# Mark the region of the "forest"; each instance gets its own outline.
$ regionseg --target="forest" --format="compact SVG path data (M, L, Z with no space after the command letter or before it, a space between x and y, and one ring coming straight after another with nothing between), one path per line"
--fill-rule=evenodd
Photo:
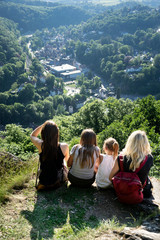
M19 27L20 30L24 33L28 31L32 32L38 29L56 27L63 25L77 24L81 22L82 21L86 21L90 16L89 12L85 12L87 11L81 9L81 8L63 5L55 3L50 3L49 6L46 2L38 1L40 2L34 1L35 2L29 1L28 0L29 5L28 6L26 1L20 1L20 3L9 2L5 1L1 1L0 8L0 16L3 17L7 18L14 21L14 22L18 23Z

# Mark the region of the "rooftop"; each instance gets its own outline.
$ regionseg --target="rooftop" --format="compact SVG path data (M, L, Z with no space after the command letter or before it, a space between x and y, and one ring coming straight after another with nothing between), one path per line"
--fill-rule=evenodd
M57 72L62 73L60 72L72 71L76 69L77 68L73 66L68 64L64 64L62 65L53 67L52 70L56 71Z

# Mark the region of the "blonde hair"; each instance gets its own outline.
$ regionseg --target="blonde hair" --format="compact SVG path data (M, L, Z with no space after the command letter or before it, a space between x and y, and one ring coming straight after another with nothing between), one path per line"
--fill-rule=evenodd
M96 152L97 141L95 132L91 129L84 129L81 134L80 143L81 147L79 148L78 155L76 160L76 162L78 158L79 159L79 163L81 168L84 168L86 166L92 168L94 164L94 152Z
M113 152L113 155L114 159L118 156L119 146L118 142L113 138L111 137L109 138L104 141L103 149L104 153L107 148L108 150Z
M129 168L134 171L135 171L135 169L139 167L141 162L144 160L145 156L151 153L151 150L149 142L145 132L140 130L136 130L138 131L131 132L133 133L129 136L124 149L123 148L122 154L127 156L128 161L131 157L131 161L132 160Z

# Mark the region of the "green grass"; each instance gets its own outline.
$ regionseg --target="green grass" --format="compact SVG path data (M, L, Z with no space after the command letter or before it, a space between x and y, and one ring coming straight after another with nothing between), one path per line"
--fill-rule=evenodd
M69 184L65 185L58 189L53 191L36 192L34 186L35 178L30 180L27 187L20 190L13 190L13 195L10 195L10 200L0 207L0 233L1 239L21 239L44 240L59 239L64 240L95 239L102 236L105 233L111 233L112 239L116 239L116 233L120 232L125 226L134 227L140 226L144 219L149 219L157 214L157 212L147 213L147 216L135 208L125 206L113 200L113 196L110 198L106 197L112 192L104 191L100 192L94 187L87 189L80 189L72 187ZM113 211L112 215L107 215L110 209L106 210L105 205L109 204ZM95 214L100 210L100 206L103 214L105 210L104 218L101 218L101 214ZM138 211L138 215L134 215L136 211Z
M8 197L13 191L13 189L16 189L23 188L24 183L28 181L36 170L37 165L37 161L34 156L32 159L26 162L24 162L20 161L15 163L11 162L11 158L10 160L1 158L0 161L2 165L3 162L3 165L1 171L0 170L1 175L0 182L1 180L0 191L0 203L5 201Z
M0 193L0 199L1 203L0 208L0 239L13 239L18 240L22 239L43 240L59 239L64 240L77 240L82 239L84 240L100 238L105 233L111 234L111 239L118 239L116 233L120 232L125 226L134 227L140 226L144 220L149 220L157 214L157 210L145 213L135 206L125 206L117 201L115 200L115 196L112 189L104 191L98 191L96 187L88 188L90 189L74 188L70 184L64 185L59 189L52 191L37 192L35 189L35 175L37 168L37 155L23 164L21 166L9 163L11 165L6 165L7 174L3 173L4 178L1 182ZM5 166L7 160L2 162ZM3 200L8 199L8 201Z
M14 206L15 202L15 195L5 207L0 208L0 223L1 233L4 239L40 239L38 240L47 239L81 239L95 239L95 236L109 229L119 229L123 227L114 217L105 221L98 219L93 213L87 214L89 208L95 207L95 203L91 196L95 193L95 189L78 189L65 186L55 191L41 192L36 193L34 188L34 181L32 180L28 189L22 189L24 200ZM7 214L9 214L10 218L6 218ZM21 199L19 196L18 200Z

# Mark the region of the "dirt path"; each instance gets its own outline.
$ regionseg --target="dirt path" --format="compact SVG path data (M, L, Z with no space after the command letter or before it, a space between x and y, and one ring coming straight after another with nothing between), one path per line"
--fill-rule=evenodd
M98 191L94 185L90 191L86 190L71 188L65 188L57 189L55 193L52 194L46 193L37 194L34 187L34 179L25 185L23 189L17 190L10 196L8 201L4 205L0 207L0 239L5 239L9 240L16 239L25 239L23 240L33 239L54 239L54 229L56 229L61 225L65 224L67 218L67 214L70 213L70 221L73 226L76 220L76 213L79 218L83 218L84 225L91 219L96 219L96 222L107 221L114 218L122 227L124 223L126 227L120 231L113 231L113 229L109 229L104 232L97 232L94 237L89 239L106 239L149 239L160 240L160 214L158 212L160 208L160 181L154 178L152 180L154 188L153 191L153 198L148 200L146 198L143 203L135 206L127 206L118 202L114 193L113 189L102 191ZM139 219L140 215L143 216L144 221L141 222L141 226L137 227L138 226L133 227L135 222ZM48 230L50 225L50 218L52 218L54 214L54 228L52 227L52 231ZM63 214L59 224L56 214ZM55 208L57 212L53 213L51 207ZM80 208L85 209L85 213L80 212ZM153 216L148 219L145 217L152 214ZM49 209L51 210L46 212L45 209ZM84 217L79 217L80 213ZM42 222L38 222L40 218ZM146 236L146 238L142 238L142 236ZM63 223L63 216L65 220ZM134 236L134 238L129 237Z

